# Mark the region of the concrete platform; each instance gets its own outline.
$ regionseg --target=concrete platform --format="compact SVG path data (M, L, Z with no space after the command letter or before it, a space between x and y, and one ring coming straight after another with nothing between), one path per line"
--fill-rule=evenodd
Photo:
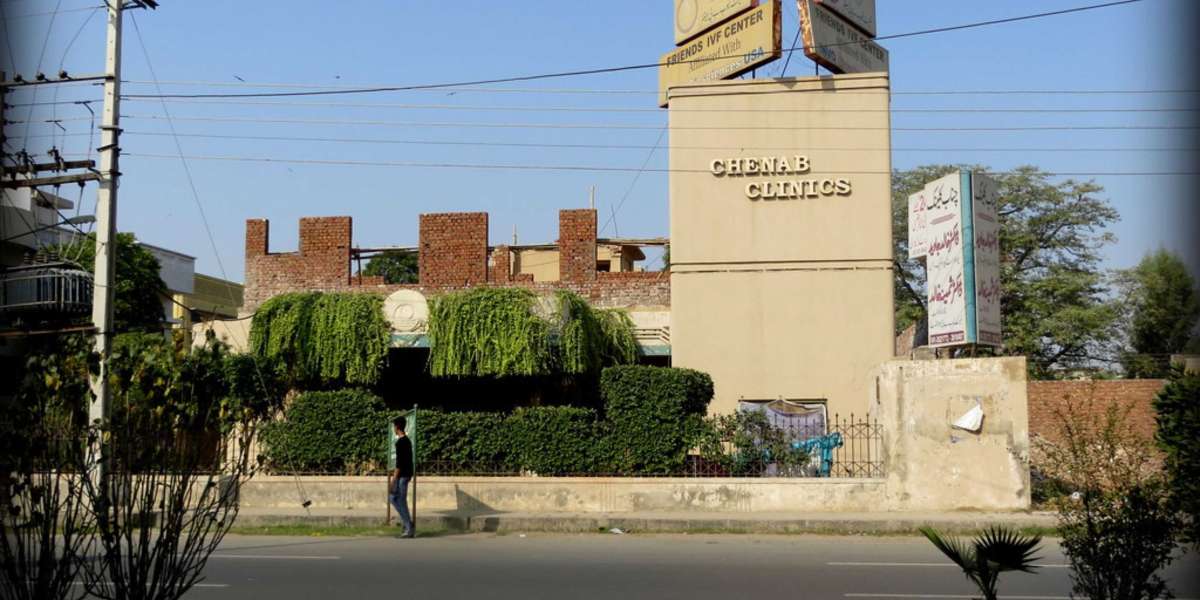
M868 513L645 513L547 513L434 511L423 513L418 510L418 529L457 532L524 532L591 533L617 528L629 533L721 533L798 534L805 533L883 535L914 534L921 526L930 525L943 532L972 533L994 525L1047 529L1055 527L1056 519L1052 513L949 512L945 513L890 512ZM384 510L245 508L239 512L236 527L303 525L317 527L376 527L384 524Z

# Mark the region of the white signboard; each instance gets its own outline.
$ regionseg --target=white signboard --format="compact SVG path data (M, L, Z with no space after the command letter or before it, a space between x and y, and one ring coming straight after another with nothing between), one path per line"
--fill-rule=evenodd
M962 223L962 199L961 194L963 173L955 172L927 185L928 203L925 211L928 218L927 275L927 300L929 345L934 347L957 345L967 343L967 306Z
M679 45L711 29L722 22L752 8L757 4L757 0L675 0L675 44Z
M822 5L836 12L857 28L861 30L870 37L874 38L877 34L876 27L876 0L816 0Z
M1000 252L999 240L1000 228L997 206L999 201L998 184L995 180L981 173L972 173L972 210L974 250L975 343L998 346L1002 345L1001 313Z
M836 13L810 0L797 0L801 16L804 50L806 56L835 73L887 72L889 67L888 52Z
M929 227L927 211L929 200L929 187L909 196L908 201L908 258L924 258L927 253L929 237Z

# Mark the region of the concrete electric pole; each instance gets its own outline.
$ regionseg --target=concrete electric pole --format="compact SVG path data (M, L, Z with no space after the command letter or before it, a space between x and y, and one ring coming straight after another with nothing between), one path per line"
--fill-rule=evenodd
M107 419L110 396L108 381L108 363L114 331L114 277L116 242L116 217L119 170L119 114L123 0L107 1L107 26L104 86L104 103L101 122L100 176L96 210L96 242L92 322L96 329L95 348L100 357L98 375L91 381L94 398L89 409L89 421L105 423ZM99 460L99 468L103 469L104 460Z

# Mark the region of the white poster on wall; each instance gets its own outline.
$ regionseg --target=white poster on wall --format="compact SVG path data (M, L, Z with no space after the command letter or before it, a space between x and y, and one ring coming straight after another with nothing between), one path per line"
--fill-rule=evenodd
M974 250L974 267L976 328L975 343L998 346L1002 345L1001 312L1000 253L999 239L1000 229L998 213L998 181L981 173L971 173Z
M928 326L929 345L934 347L964 344L967 339L967 306L965 285L964 248L962 225L962 173L955 172L931 183L926 188L928 199L925 212L928 220L928 245L926 253Z
M908 201L908 257L913 259L925 257L928 250L929 228L927 211L929 195L929 188L927 187L909 196Z

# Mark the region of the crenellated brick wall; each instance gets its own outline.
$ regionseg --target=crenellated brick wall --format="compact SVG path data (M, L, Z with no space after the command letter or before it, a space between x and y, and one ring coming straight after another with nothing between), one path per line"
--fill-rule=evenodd
M423 285L438 286L465 286L482 284L488 280L488 214L482 212L423 214L419 216L419 278Z
M415 289L428 296L480 286L521 286L541 294L560 289L573 290L600 308L670 306L670 274L665 272L596 272L596 214L594 210L569 210L560 212L560 243L566 246L560 250L561 281L535 283L531 274L513 274L511 248L502 245L488 251L488 213L446 213L421 215L419 229L419 285L385 285L379 277L351 277L352 222L350 217L303 218L300 224L300 251L274 254L269 251L269 221L260 219L246 221L246 265L245 312L252 312L264 301L276 295L296 291L356 291L388 294L401 289Z
M1130 410L1125 420L1132 432L1149 439L1155 434L1155 415L1152 402L1166 382L1159 379L1138 380L1079 380L1057 381L1029 381L1027 390L1030 433L1050 441L1059 440L1060 421L1055 411L1064 411L1069 403L1073 403L1076 410L1087 416L1093 416L1102 419L1110 406L1116 405L1120 410Z
M245 310L251 310L272 296L292 291L307 290L334 291L350 286L350 241L352 237L352 221L350 217L305 217L299 222L300 250L296 253L269 253L269 221L260 219L247 221L245 256Z
M577 209L573 210L562 210L559 214L559 280L567 284L596 281L596 261L597 215L595 209Z

